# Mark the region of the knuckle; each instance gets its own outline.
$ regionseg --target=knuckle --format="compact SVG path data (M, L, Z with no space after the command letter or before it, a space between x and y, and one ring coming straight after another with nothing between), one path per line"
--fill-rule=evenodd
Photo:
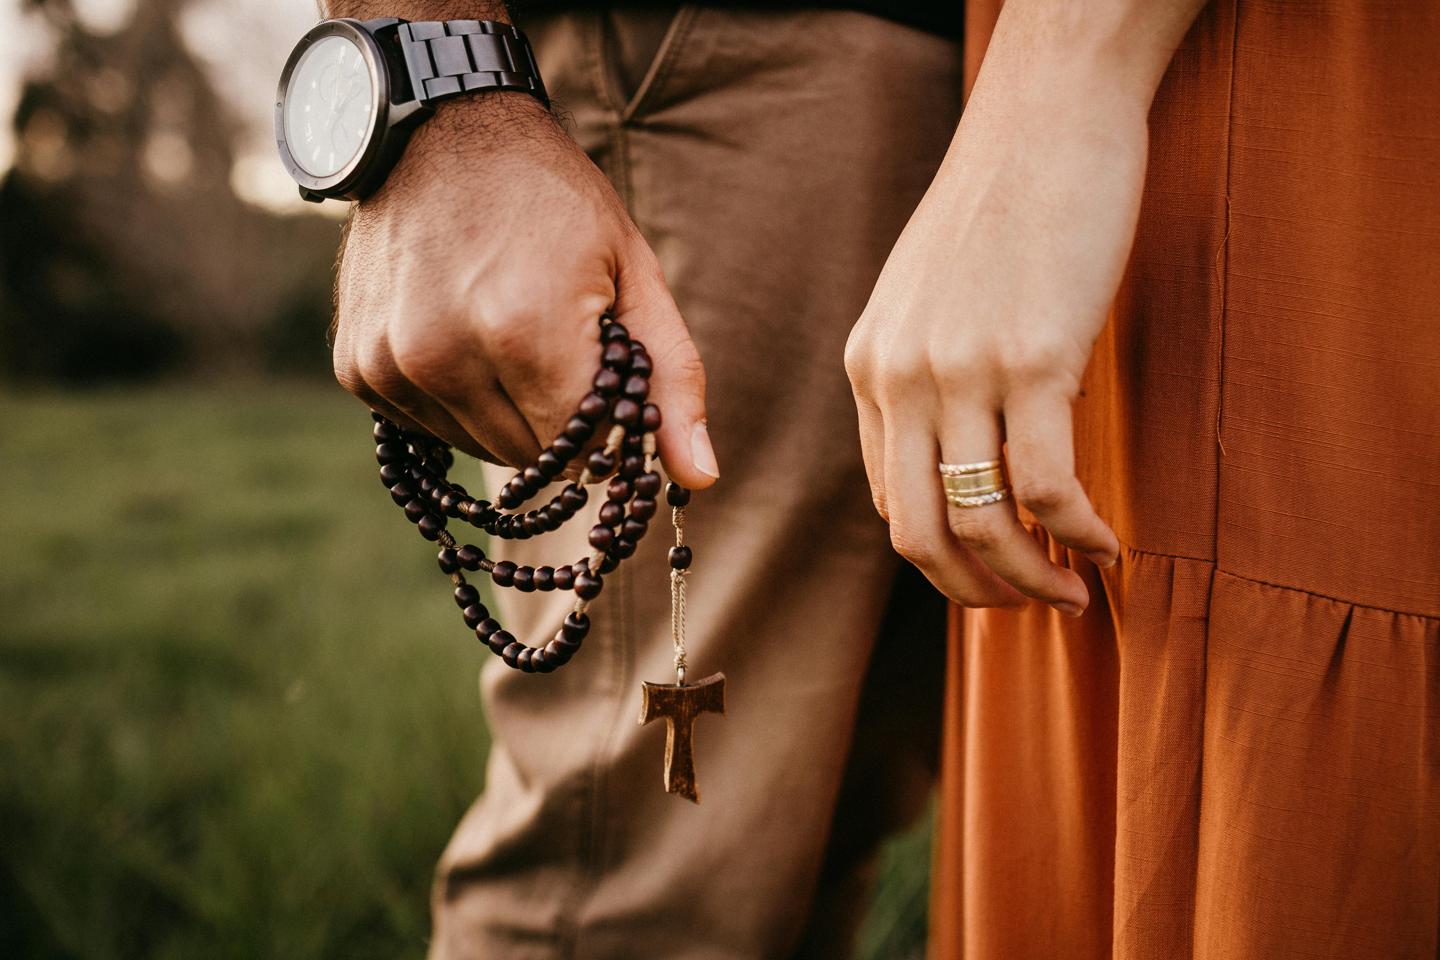
M927 540L914 534L908 527L892 521L890 527L890 538L893 550L919 568L930 565L934 557L934 550Z
M950 526L955 535L968 546L980 552L992 550L1002 542L1003 532L999 524L990 517L976 515L975 508L957 508L951 511Z
M1013 495L1018 502L1037 514L1052 512L1064 506L1069 497L1068 485L1044 478L1028 478L1015 481L1013 487Z
M402 377L414 384L423 384L432 379L437 370L443 368L448 351L440 340L432 334L423 336L406 328L392 333L390 337L390 353L395 371Z

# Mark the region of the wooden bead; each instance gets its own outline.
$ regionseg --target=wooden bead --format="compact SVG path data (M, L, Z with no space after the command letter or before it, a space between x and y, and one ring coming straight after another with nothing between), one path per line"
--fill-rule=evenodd
M611 369L602 369L596 375L593 381L593 386L595 391L605 397L612 396L621 391L624 380L618 371Z
M603 590L603 580L597 575L586 570L576 574L574 588L576 595L586 600L593 599Z
M533 663L533 655L536 649L526 646L516 655L517 666L524 672L530 673L535 671L535 667Z
M625 427L632 427L638 424L642 410L640 404L631 398L623 398L616 402L611 414L613 421Z
M532 465L525 468L522 474L522 476L527 488L537 491L548 483L548 478L544 476L538 467Z
M649 391L649 384L647 378L636 375L632 375L624 380L622 391L624 397L637 401L644 401Z
M559 590L571 590L574 584L574 570L569 564L555 568L554 579L555 588Z
M659 407L652 403L645 403L642 409L641 425L645 432L653 433L660 429L663 419Z
M632 491L631 482L625 478L616 476L609 481L606 493L608 501L623 503L630 499Z
M552 449L546 449L537 457L536 468L542 477L548 481L559 475L563 470L564 464Z
M652 372L652 364L648 353L642 347L631 350L630 367L631 373L644 377L649 377Z
M482 526L490 523L497 518L495 512L489 502L481 500L472 502L468 508L468 519L471 524L477 526Z
M441 510L449 517L460 517L460 511L459 506L462 499L452 491L443 494L440 499L439 506Z
M489 610L482 604L476 603L468 606L463 609L462 614L464 621L469 628L476 629L483 622L489 618Z
M606 391L601 389L601 377L597 376L595 385L598 392L591 392L584 397L578 406L578 416L593 425L603 420L609 409L609 403L605 398ZM620 376L613 371L602 371L602 373L611 373L617 380ZM616 392L610 389L609 393Z
M628 369L630 363L631 351L625 343L612 341L605 345L602 351L601 362L604 367L619 371ZM379 435L379 428L377 427L376 438L377 442L388 439Z
M474 628L479 639L486 640L497 632L503 632L500 623L492 617L483 620Z
M607 574L617 569L621 561L621 559L613 549L605 554L598 569L599 574ZM619 543L625 541L617 541L617 547Z
M578 444L566 436L562 435L553 442L550 449L558 459L566 464L578 453L580 448Z
M485 557L484 551L471 543L460 547L456 552L458 563L465 569L471 571L477 571Z
M612 550L615 555L622 560L628 558L634 554L638 545L634 542L620 537L616 542Z
M409 479L409 471L401 464L386 464L380 468L380 476L382 484L388 488L392 487L396 484Z
M521 592L529 593L535 591L534 576L534 570L532 566L525 565L517 567L513 575L513 584L514 588Z
M622 325L615 322L611 322L603 327L600 337L601 341L605 343L618 340L628 340L628 330Z
M460 563L457 551L452 548L447 547L441 549L438 553L438 561L441 571L447 575L457 572L460 568Z
M565 488L560 495L561 503L565 509L573 514L584 506L588 499L588 492L582 487L577 484L572 483Z
M572 612L565 617L559 636L565 640L578 645L587 635L591 626L591 622L587 614Z
M553 639L545 646L546 660L558 666L562 666L570 660L574 651L567 645Z
M467 583L463 583L455 587L454 592L454 598L456 603L462 610L468 607L479 603L479 594L476 587Z
M675 546L670 548L668 555L669 563L672 569L683 570L690 567L692 560L692 552L690 547L686 546Z
M546 592L555 590L554 576L555 572L553 567L547 565L535 568L534 579L534 583L537 590Z
M417 492L414 485L408 481L400 481L390 488L390 494L393 501L398 505L404 507L409 500L415 499Z
M445 527L445 520L442 516L432 513L428 513L417 523L417 528L422 537L429 541L436 541Z
M657 510L657 504L655 500L647 497L637 497L629 504L630 516L640 520L647 521L654 516Z
M589 456L586 462L586 467L594 478L598 479L604 477L615 469L616 464L615 457L602 450L594 450Z
M377 445L375 453L378 464L385 465L405 462L411 458L408 448L405 444L397 442L387 442Z
M620 536L627 540L638 543L644 536L648 528L648 522L632 517L625 520L620 530Z
M393 441L401 439L401 430L390 421L381 419L376 421L372 429L372 435L377 444ZM629 353L628 348L621 346L625 351L625 362L628 366Z
M508 587L513 584L517 565L510 561L498 561L491 572L493 582L499 586Z
M591 528L588 537L588 543L598 551L606 551L614 541L614 532L612 528L602 523L598 523Z
M503 651L516 643L515 638L502 628L482 639L495 655L503 655Z
M666 488L666 499L668 504L673 507L682 507L688 504L691 496L691 491L671 481Z
M633 454L624 457L620 464L619 473L621 477L632 479L639 476L644 470L645 464L643 456L637 454Z
M593 424L577 416L571 418L567 423L563 433L565 437L582 446L589 441L594 432Z
M558 665L557 663L550 661L544 648L531 648L532 652L530 660L532 666L537 673L548 673L553 671Z
M407 502L404 506L404 511L407 518L413 523L418 523L420 519L427 515L429 511L428 505L422 499L416 498Z
M626 455L639 454L643 454L644 450L644 436L643 431L633 431L626 434L623 438L620 449L622 454Z
M641 475L633 480L633 486L636 495L650 498L654 498L659 494L661 487L661 479L658 473L650 471Z
M608 500L601 508L598 515L599 522L609 527L614 527L623 521L625 514L625 509L622 503Z
M519 669L518 657L525 648L519 641L508 644L501 653L502 658L508 666Z

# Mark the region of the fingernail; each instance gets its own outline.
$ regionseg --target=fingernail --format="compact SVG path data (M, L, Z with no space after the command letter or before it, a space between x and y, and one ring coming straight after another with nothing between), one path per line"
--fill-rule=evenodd
M720 474L714 451L709 437L706 423L702 421L696 424L692 432L691 443L692 461L696 469L702 473L714 479L718 479Z
M1083 613L1084 608L1077 604L1069 602L1057 602L1052 605L1055 609L1068 616L1073 618L1078 617Z

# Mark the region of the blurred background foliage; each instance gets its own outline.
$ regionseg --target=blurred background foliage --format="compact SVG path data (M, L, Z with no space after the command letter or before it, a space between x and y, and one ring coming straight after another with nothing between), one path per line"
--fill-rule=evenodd
M0 0L0 545L0 958L387 958L424 956L430 871L455 823L482 786L487 737L474 674L480 662L439 597L430 561L374 483L365 411L330 382L325 340L338 208L302 205L272 154L269 96L291 42L316 16L304 0ZM911 960L923 954L929 830L924 824L886 849L860 946L862 960Z

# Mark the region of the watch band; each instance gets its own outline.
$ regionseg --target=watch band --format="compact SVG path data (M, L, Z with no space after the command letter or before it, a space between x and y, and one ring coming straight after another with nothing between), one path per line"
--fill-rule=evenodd
M494 21L452 20L401 23L398 28L400 46L416 100L429 101L474 91L506 90L530 93L548 108L549 101L529 43L523 32L509 24Z

